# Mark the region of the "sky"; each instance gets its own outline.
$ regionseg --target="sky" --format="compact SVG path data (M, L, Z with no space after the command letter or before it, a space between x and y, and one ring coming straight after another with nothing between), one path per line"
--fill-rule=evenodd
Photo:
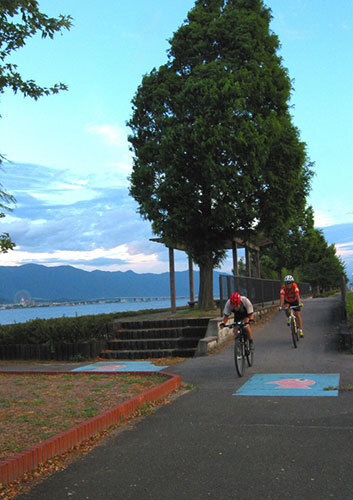
M31 263L47 265L71 265L85 270L126 271L161 273L169 271L168 252L163 245L149 241L153 236L149 222L142 220L137 211L137 204L128 192L132 161L127 139L130 130L126 125L132 114L131 102L144 75L167 62L168 41L182 24L195 4L194 0L119 0L91 1L39 0L41 11L51 16L66 14L73 17L72 30L57 34L53 40L35 37L10 57L23 77L49 87L55 83L64 82L69 90L37 101L6 90L0 97L0 151L10 162L4 163L0 172L0 184L17 199L13 212L0 221L0 231L9 232L16 245L15 250L1 255L0 265L9 266ZM322 228L328 242L336 244L337 252L348 266L349 278L353 271L353 179L351 166L353 155L353 5L351 0L265 0L273 15L270 28L279 38L281 45L279 53L293 83L294 90L291 99L293 123L299 130L315 172L308 202L314 208L316 228ZM175 270L187 270L187 257L183 252L175 251ZM220 271L231 272L232 262L229 254Z

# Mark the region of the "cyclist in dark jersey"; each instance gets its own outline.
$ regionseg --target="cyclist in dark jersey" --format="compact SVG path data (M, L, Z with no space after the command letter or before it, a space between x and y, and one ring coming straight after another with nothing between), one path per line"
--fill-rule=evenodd
M280 309L282 309L283 305L293 306L297 306L294 310L297 320L299 332L300 337L303 337L302 323L302 319L300 309L301 302L299 289L292 276L289 275L284 278L284 284L280 290ZM290 311L286 310L287 317L289 317L289 312Z
M253 341L253 336L251 328L249 322L250 319L253 319L254 315L253 306L251 302L247 297L243 296L236 292L237 293L233 293L226 303L224 309L224 316L223 321L220 325L221 329L226 325L229 316L233 313L234 315L234 321L240 321L242 320L247 323L247 330L249 334L250 347L254 350Z

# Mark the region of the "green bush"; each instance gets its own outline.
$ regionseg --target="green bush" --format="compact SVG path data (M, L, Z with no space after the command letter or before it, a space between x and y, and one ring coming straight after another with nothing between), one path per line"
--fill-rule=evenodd
M51 347L56 343L74 343L107 340L113 336L112 327L112 322L117 319L121 319L128 316L136 316L148 313L165 312L167 309L154 309L152 310L143 310L134 312L130 311L117 313L83 316L67 317L44 319L36 319L22 323L18 323L7 325L0 325L0 345L19 344L40 344L47 345Z
M347 292L346 297L346 306L347 318L347 322L349 327L353 328L353 292Z
M340 289L336 288L338 289L334 289L318 292L319 293L314 293L313 296L315 298L323 298L330 297L338 293L340 293Z

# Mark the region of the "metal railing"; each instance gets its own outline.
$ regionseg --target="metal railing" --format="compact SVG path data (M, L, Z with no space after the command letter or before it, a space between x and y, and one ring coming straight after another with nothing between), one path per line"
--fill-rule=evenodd
M220 310L222 314L226 302L232 293L237 292L241 295L247 296L254 305L278 301L280 296L280 289L283 284L283 282L279 280L268 280L243 276L225 275L220 275L219 278L220 302ZM300 291L300 296L303 297L311 295L312 291L309 283L297 283Z

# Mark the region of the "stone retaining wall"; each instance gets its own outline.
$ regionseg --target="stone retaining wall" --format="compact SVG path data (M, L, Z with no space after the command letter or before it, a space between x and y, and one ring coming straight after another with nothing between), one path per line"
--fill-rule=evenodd
M205 337L199 341L198 347L195 356L203 356L209 354L217 347L221 345L233 335L232 329L226 328L220 329L219 324L223 321L223 317L219 317L210 320L208 326ZM264 304L254 305L254 315L255 321L262 318L265 315L273 311L278 309L279 301L276 301Z

